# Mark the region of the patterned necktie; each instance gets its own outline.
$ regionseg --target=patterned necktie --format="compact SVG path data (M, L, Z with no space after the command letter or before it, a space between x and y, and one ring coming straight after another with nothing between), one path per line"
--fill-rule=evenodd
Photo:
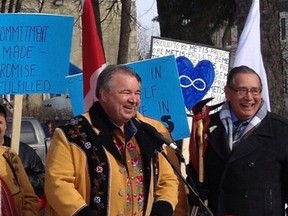
M249 123L246 121L243 122L237 121L234 126L233 137L233 144L232 146L234 147L232 147L234 150L235 146L236 148L241 138L245 128L245 126Z

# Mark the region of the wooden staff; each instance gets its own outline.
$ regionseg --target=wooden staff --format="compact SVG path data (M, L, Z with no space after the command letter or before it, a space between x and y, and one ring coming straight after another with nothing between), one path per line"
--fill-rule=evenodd
M197 142L199 150L198 151L199 155L198 160L199 158L199 166L198 181L203 184L205 176L204 167L204 155L206 148L205 144L204 143L204 132L205 134L204 128L203 119L200 119L197 123ZM208 205L208 200L205 200L204 203L207 207Z
M198 168L199 172L198 173L198 179L200 183L203 183L204 181L204 151L203 128L203 119L199 119L201 120L198 120L197 125L196 137L198 148L198 162L199 160Z
M11 148L13 148L19 155L19 151L20 135L21 125L22 109L23 95L18 95L18 94L14 96L14 104L12 128L11 143Z

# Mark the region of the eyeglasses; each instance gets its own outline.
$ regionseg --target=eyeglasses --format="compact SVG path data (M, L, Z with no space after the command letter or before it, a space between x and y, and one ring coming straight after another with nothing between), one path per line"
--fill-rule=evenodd
M259 95L262 91L262 89L260 88L253 88L249 89L244 87L236 89L236 88L230 86L231 89L239 94L239 95L244 96L248 94L248 92L253 96L259 96Z

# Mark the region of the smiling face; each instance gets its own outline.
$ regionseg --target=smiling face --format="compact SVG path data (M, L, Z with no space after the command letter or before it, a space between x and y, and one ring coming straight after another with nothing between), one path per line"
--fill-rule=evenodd
M134 77L128 74L122 73L115 73L111 78L109 85L109 90L100 89L99 94L100 94L99 101L107 114L110 118L117 126L121 127L128 121L133 117L134 117L137 111L140 104L141 86L138 80Z
M256 74L252 73L241 73L241 72L237 74L236 73L233 79L233 86L226 86L225 89L225 94L227 99L230 103L231 108L239 120L246 120L252 117L256 114L260 107L261 106L262 98L261 92L258 94L252 94L250 91L254 89L261 89L261 84L259 78ZM249 91L242 95L240 94L239 89L245 89L249 90Z

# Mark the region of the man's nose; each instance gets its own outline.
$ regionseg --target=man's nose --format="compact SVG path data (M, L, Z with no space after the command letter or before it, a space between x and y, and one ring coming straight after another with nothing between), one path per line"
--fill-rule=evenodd
M137 102L139 99L138 100L139 96L140 95L132 94L131 94L129 98L129 101L134 103L138 103Z

